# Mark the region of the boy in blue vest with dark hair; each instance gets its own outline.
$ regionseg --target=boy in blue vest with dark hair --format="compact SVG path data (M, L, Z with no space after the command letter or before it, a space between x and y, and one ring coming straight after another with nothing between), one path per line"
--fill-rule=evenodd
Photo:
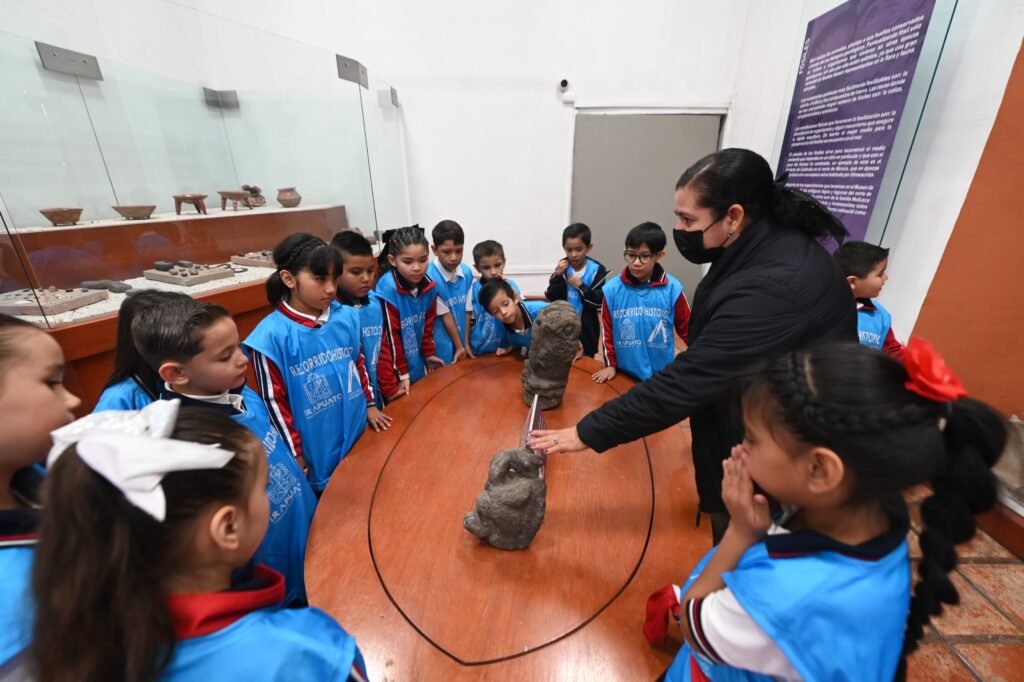
M469 357L495 352L500 348L507 345L506 333L503 325L479 303L479 294L483 285L490 279L504 279L517 295L521 293L517 283L503 276L506 260L503 246L495 240L486 240L475 245L472 252L475 270L480 274L479 279L473 282L466 304L467 320L464 342Z
M286 583L285 603L306 603L303 564L308 533L317 500L310 485L282 435L274 425L266 406L256 393L245 385L249 362L241 347L237 327L227 310L219 306L187 298L167 301L140 311L132 322L132 336L137 350L161 379L160 398L166 400L180 399L182 405L219 411L249 429L261 442L266 453L268 468L267 493L270 503L268 529L254 557L258 563L264 563L284 575Z
M663 256L667 240L663 229L655 223L645 222L631 229L625 239L624 257L627 264L618 277L605 284L601 318L604 334L603 342L606 367L593 375L594 382L601 383L611 380L620 370L641 381L648 379L671 362L675 355L675 333L686 342L690 309L679 280L665 272L659 262Z
M330 245L342 255L342 272L337 278L337 301L344 305L358 310L362 332L362 351L377 407L383 409L383 398L380 393L377 369L381 349L383 333L384 309L381 300L372 289L377 268L371 245L363 235L354 231L348 230L335 234ZM381 413L387 427L391 422L391 417Z
M858 331L860 343L884 351L897 359L903 359L904 345L897 340L892 330L892 318L890 313L875 300L880 294L888 278L887 272L889 249L861 241L848 241L834 252L835 259L849 282L855 296L858 312Z
M522 349L524 354L528 352L532 338L532 328L534 319L539 312L550 304L545 301L524 301L505 279L496 278L486 281L480 290L478 298L480 305L504 326L506 333L506 344L496 350L496 355L504 355L510 353L514 347Z
M608 272L604 265L588 256L593 247L590 227L582 223L572 223L563 231L562 243L566 256L560 260L549 281L545 296L549 301L566 300L572 305L581 319L581 340L584 355L594 357L597 351L601 330L599 314L603 298L603 287Z
M433 229L431 235L433 243L431 249L435 257L428 270L428 275L436 284L438 292L437 301L437 313L434 323L435 354L447 364L452 364L468 354L463 342L467 326L467 298L473 283L472 271L462 263L465 240L464 231L458 223L452 220L442 220Z

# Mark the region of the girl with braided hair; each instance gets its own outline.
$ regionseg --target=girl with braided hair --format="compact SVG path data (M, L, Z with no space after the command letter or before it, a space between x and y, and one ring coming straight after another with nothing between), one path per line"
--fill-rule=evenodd
M242 343L255 372L257 386L275 427L304 468L315 493L321 494L335 468L370 424L374 429L385 428L389 420L376 406L376 397L367 371L361 345L362 333L358 311L336 301L336 279L343 269L341 255L318 236L299 232L283 240L272 252L276 270L267 281L267 296L275 310L262 320Z
M423 230L416 225L389 232L385 246L389 268L380 278L375 291L384 304L385 318L383 337L378 365L378 379L383 397L389 402L409 393L411 385L422 378L429 372L446 364L435 354L434 325L437 314L438 294L437 285L428 274L429 245Z
M913 338L902 363L876 350L853 344L828 344L773 360L746 383L742 403L747 436L724 463L723 498L732 519L720 544L699 563L683 587L668 586L650 597L644 633L654 643L664 638L669 614L676 616L686 642L665 676L669 680L904 680L905 656L916 649L925 624L947 604L957 604L958 594L948 575L956 563L955 545L968 541L975 532L974 516L991 508L997 499L992 467L1005 447L1008 431L1002 417L990 407L970 397L927 342ZM911 570L906 539L909 527L903 490L928 481L935 492L923 501L919 579L911 592Z

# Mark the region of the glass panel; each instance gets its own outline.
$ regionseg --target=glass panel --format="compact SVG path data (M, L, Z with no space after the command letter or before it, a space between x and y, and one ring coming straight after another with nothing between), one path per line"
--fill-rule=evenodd
M3 215L7 211L0 211L0 222L3 228L0 232L0 312L26 318L43 325L46 323L30 278L24 266L23 255L16 247L16 239L7 228L7 220Z
M34 41L0 31L0 191L9 213L12 230L47 228L51 223L38 211L49 208L82 208L79 222L110 214L114 196L77 79L73 76L47 71L42 66ZM75 218L74 213L57 218L66 221Z
M369 72L369 88L361 92L374 204L378 227L381 231L411 224L407 185L400 102L396 105L392 98L391 85L375 73Z

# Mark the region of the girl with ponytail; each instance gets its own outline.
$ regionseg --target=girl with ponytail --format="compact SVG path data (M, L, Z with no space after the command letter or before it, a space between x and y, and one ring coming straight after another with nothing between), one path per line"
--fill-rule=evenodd
M272 251L276 270L266 283L269 302L277 308L260 322L243 343L252 364L259 390L274 424L301 465L306 468L311 488L320 495L336 467L369 425L376 430L386 429L391 420L379 410L362 348L362 330L358 311L337 301L336 279L342 274L342 255L320 238L308 233L295 233L284 240Z
M285 593L283 576L263 565L247 566L268 525L267 467L262 445L245 426L220 413L203 408L179 408L178 401L156 401L139 412L111 411L93 414L54 432L44 499L51 505L45 510L33 579L37 612L30 662L39 682L75 682L177 680L365 679L363 661L353 639L330 617L314 608L284 609L279 604Z
M720 545L701 561L683 587L669 586L651 596L644 633L653 643L664 637L669 613L676 616L686 642L665 677L669 680L764 679L903 680L906 672L905 656L916 649L925 623L959 598L948 574L956 564L955 545L969 540L975 533L974 516L991 508L996 502L996 484L991 469L1005 447L1008 431L1001 415L970 397L927 342L912 338L903 363L874 349L852 344L829 344L771 361L746 384L742 399L746 438L724 463L723 498L732 518ZM934 493L923 501L919 580L913 588L906 536L910 527L903 491L920 483L930 483Z

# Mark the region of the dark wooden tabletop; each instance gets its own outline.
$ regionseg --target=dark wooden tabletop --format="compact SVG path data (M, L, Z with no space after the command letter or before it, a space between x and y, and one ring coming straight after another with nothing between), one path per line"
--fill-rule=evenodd
M373 680L652 680L669 666L678 642L652 648L641 635L647 595L670 582L681 583L710 545L708 527L695 528L696 501L686 424L598 455L592 451L552 456L546 469L547 511L543 526L528 550L508 552L488 547L462 528L462 520L486 482L489 460L498 450L516 446L529 409L521 398L521 359L487 356L442 369L414 385L411 393L386 409L396 420L387 432L365 434L336 470L315 516L306 557L306 579L311 603L329 612L357 638ZM594 384L589 376L601 366L585 358L574 365L563 405L544 414L549 428L570 427L591 410L629 389L634 382L621 375L608 385Z

